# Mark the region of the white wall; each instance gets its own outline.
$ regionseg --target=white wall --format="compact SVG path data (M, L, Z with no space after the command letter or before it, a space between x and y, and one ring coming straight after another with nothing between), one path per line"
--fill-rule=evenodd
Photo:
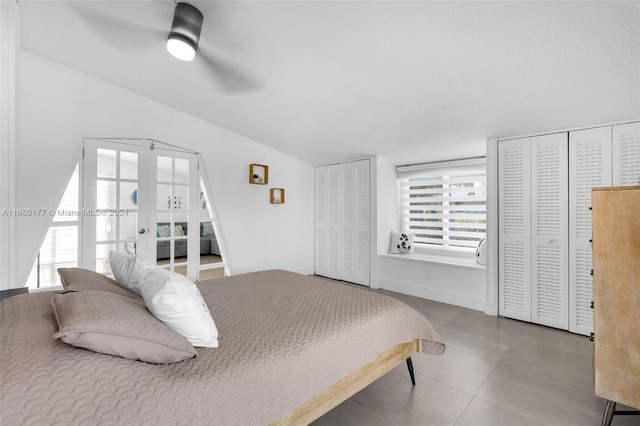
M234 274L268 268L282 268L308 274L313 272L313 166L148 99L46 59L24 52L21 56L19 89L20 113L20 138L17 144L16 163L16 207L23 209L56 208L79 154L83 137L136 138L149 138L201 152ZM22 281L9 284L13 289L23 283L46 231L48 218L19 218L16 229L18 269L22 272ZM248 183L249 163L269 164L269 185L252 185ZM270 205L269 200L269 187L286 188L286 204ZM8 288L7 283L2 283L2 288Z
M393 258L382 256L378 258L381 274L380 288L450 304L477 310L484 311L487 282L485 269L471 268L455 265L451 265L407 259L399 256Z
M375 182L376 188L377 237L375 261L373 262L371 288L380 288L382 272L380 268L380 263L378 258L378 254L387 252L389 248L390 239L390 230L398 228L399 216L397 206L397 197L398 197L395 167L385 159L377 157L377 173Z

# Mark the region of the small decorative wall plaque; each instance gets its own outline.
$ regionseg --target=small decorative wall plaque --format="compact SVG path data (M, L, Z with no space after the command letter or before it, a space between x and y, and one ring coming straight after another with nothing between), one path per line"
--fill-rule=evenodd
M270 203L273 204L284 204L285 202L285 189L281 188L271 188L270 191Z
M268 184L268 166L259 164L251 164L249 172L249 183L254 184Z

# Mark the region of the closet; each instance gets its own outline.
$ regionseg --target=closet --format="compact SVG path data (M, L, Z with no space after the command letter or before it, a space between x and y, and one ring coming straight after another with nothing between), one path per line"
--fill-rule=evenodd
M593 313L591 307L593 292L591 239L591 188L615 185L637 185L640 181L640 122L593 128L498 141L499 208L499 315L567 330L587 335L593 331Z
M332 278L369 286L370 224L370 159L354 161L316 167L315 175L315 274Z
M499 142L500 184L500 212L499 221L500 231L500 315L560 328L566 328L568 323L567 301L568 277L567 255L568 223L568 188L567 133L554 134Z

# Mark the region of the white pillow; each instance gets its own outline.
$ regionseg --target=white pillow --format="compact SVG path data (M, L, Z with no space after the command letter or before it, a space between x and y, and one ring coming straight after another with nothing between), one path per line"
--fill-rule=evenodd
M195 284L187 278L183 276L160 267L147 268L140 279L142 295L149 311L165 324L185 337L193 346L218 348L218 331L208 308Z
M127 253L120 253L111 251L109 255L111 270L114 276L115 281L122 287L141 296L142 296L140 289L140 278L145 270L153 266L152 263L141 260L136 255Z
M394 231L391 231L391 239L389 251L391 253L395 253L406 254L415 253L414 246L414 241L415 233L398 233Z

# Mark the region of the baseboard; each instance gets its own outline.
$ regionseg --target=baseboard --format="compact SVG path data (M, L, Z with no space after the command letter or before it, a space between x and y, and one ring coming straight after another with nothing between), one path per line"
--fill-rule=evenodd
M480 298L458 293L418 285L410 283L382 279L380 283L380 288L387 290L427 299L439 302L467 308L484 312L485 308L485 301Z
M314 268L312 267L302 267L300 268L296 268L290 269L291 272L300 273L298 274L305 275L313 275L314 273Z
M491 302L485 302L484 305L484 313L491 316L497 316L497 312L494 312L494 304Z

